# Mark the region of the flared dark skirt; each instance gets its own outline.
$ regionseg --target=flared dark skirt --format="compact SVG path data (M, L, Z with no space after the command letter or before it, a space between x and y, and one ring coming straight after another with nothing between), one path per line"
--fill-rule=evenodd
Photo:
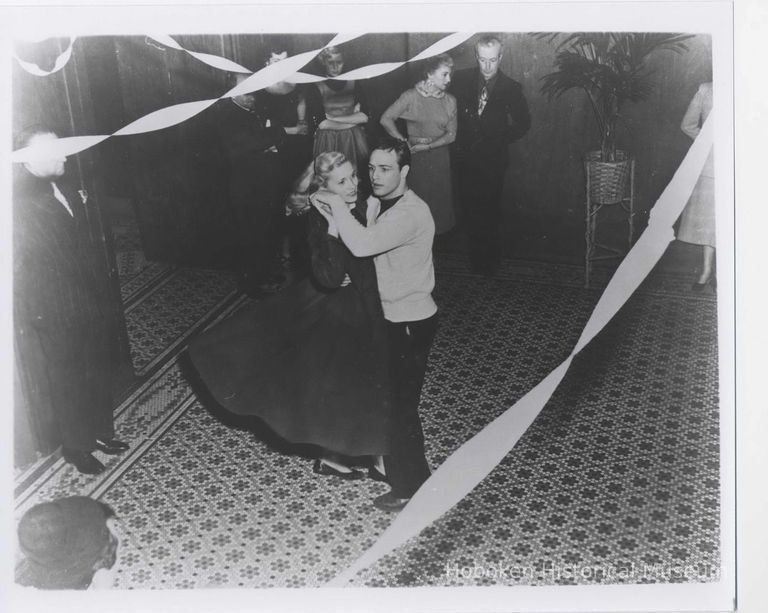
M386 454L388 450L389 390L383 322L367 311L355 285L326 292L315 287L310 280L304 280L270 298L246 307L202 334L189 344L189 356L199 376L217 402L233 413L258 417L279 435L290 442L314 444L335 452L352 456Z

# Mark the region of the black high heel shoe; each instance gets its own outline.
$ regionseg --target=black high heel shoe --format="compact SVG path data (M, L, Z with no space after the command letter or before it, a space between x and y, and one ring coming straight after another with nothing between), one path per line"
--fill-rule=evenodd
M388 483L387 476L374 467L373 466L368 469L368 474L369 478L375 481Z
M316 459L313 466L313 473L325 476L335 476L344 480L359 480L365 478L365 474L356 470L350 470L350 472L342 472L326 464L319 459Z

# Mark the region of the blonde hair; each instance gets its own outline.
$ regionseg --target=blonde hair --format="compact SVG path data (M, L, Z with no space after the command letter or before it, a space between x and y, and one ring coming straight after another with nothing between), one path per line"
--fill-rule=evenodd
M428 79L430 74L445 66L453 71L454 63L453 58L447 54L440 54L425 61L422 67L422 79L424 80Z
M345 155L339 152L326 152L317 156L314 162L310 162L295 183L285 202L286 214L293 215L300 215L310 209L309 195L326 186L328 177L331 172L345 163L349 162Z
M311 185L317 188L325 187L330 173L344 164L350 162L343 153L333 151L322 153L315 158L314 165L314 174Z
M475 49L477 53L478 48L482 46L485 47L498 46L501 51L503 51L504 46L499 36L495 35L483 35L477 40L475 44Z
M329 58L334 55L340 55L343 59L343 55L337 46L331 46L331 47L327 47L321 50L318 55L317 58L320 63L325 66Z

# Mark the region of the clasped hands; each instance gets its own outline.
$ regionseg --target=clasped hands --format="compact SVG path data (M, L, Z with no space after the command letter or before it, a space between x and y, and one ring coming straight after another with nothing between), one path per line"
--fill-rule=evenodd
M335 207L346 207L347 205L341 197L331 192L324 190L320 190L310 196L309 200L312 204L323 216L329 223L328 233L334 237L339 238L339 233L333 215L333 211ZM345 287L351 283L350 275L346 274L339 287Z
M411 153L416 153L429 150L431 149L431 142L421 142L409 143L407 138L401 137L398 139L409 145L409 149Z
M416 153L429 150L431 149L430 143L417 143L409 145L410 153Z
M326 130L342 130L352 128L357 124L341 122L329 117L320 122L317 129Z
M323 216L329 224L328 233L335 237L339 237L338 229L335 222L334 215L334 209L341 207L347 208L347 206L342 197L329 191L320 189L309 197L310 202Z

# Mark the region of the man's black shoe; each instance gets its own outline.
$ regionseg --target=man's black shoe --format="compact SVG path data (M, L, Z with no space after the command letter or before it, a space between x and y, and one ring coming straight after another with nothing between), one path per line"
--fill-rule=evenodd
M122 453L129 449L129 445L115 439L96 439L96 450L109 455L117 455Z
M389 492L374 499L373 502L374 506L381 510L389 512L398 512L404 508L411 498L398 498L394 496Z
M71 464L82 474L95 475L102 473L105 469L105 466L88 452L65 450L64 449L63 454L65 461Z

